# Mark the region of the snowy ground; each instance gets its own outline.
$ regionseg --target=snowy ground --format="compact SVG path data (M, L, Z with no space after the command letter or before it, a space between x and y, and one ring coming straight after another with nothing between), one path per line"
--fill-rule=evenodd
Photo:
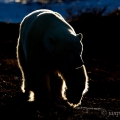
M23 4L15 2L13 1L15 0L0 0L0 22L10 22L14 23L21 22L22 18L29 13L35 10L43 8L46 9L50 9L58 12L64 16L65 19L67 15L66 9L71 9L73 14L78 14L78 10L81 9L84 13L89 7L90 9L95 8L101 9L104 8L106 6L108 6L106 11L102 14L104 15L108 14L107 13L120 8L119 5L120 7L120 0L77 0L73 2L69 2L65 3L61 2L62 3L43 4L39 4L35 2L27 4Z

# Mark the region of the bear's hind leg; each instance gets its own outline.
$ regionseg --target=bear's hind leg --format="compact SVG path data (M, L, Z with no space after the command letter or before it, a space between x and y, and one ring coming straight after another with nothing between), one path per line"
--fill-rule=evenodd
M36 104L39 108L45 108L49 106L51 101L50 86L50 82L49 84L50 80L49 77L46 72L42 70L33 70L29 69L29 77L28 86L29 90L34 92L34 100ZM37 69L37 67L35 68Z
M16 51L17 57L18 65L21 71L22 75L22 82L21 89L24 94L25 92L26 99L28 99L29 93L29 91L28 91L26 82L27 76L26 61L24 53L22 46L20 42L21 41L19 37L19 39L17 45L17 50Z

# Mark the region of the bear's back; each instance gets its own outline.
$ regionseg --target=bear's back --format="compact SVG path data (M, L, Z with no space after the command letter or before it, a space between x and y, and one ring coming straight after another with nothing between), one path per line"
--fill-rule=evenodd
M23 47L24 51L24 53L27 53L28 50L31 55L34 52L32 51L36 51L43 47L48 51L50 52L51 50L51 44L50 37L54 39L56 41L57 39L56 45L55 47L57 52L61 51L61 45L62 47L62 48L66 48L66 43L67 45L70 44L72 42L78 41L76 35L75 31L74 30L64 19L59 13L51 11L52 10L46 10L42 9L44 10L38 10L31 13L26 16L23 20L21 24L21 30L20 41ZM62 51L61 53L63 53ZM34 56L33 54L32 56Z
M39 22L43 21L42 20L41 18L43 18L45 21L46 16L49 20L51 16L54 16L55 18L55 16L60 18L60 19L64 20L64 19L59 13L51 11L52 10L40 9L42 10L37 10L33 12L32 12L23 18L22 23L21 21L21 25L22 29L23 27L27 28L34 22L38 19L41 19Z
M42 10L37 10L29 14L25 17L24 18L21 23L21 31L23 31L22 34L27 34L28 30L29 32L31 28L33 31L35 27L36 31L38 29L44 28L45 30L51 28L51 27L59 29L58 28L62 29L60 28L63 27L66 29L72 29L70 30L74 31L73 29L64 19L59 13L51 11L52 10L40 9ZM42 27L43 26L45 27Z
M26 40L26 36L32 31L32 34L34 34L34 31L39 31L39 30L43 32L46 32L48 29L49 31L54 32L52 31L51 30L52 27L55 31L55 27L58 31L58 27L60 30L63 26L66 29L72 29L70 30L74 31L72 28L64 19L59 13L51 11L52 10L41 9L43 10L37 10L29 14L22 20L20 29L22 37L21 35L22 42L25 38ZM50 30L49 29L50 27Z
M75 31L73 29L64 19L59 13L51 11L52 10L41 9L43 10L37 10L29 14L25 17L21 23L21 38L23 42L22 43L23 45L25 41L29 39L29 41L29 42L33 40L30 40L30 39L34 38L34 41L43 40L43 37L51 35L59 34L55 36L59 36L62 35L64 36L65 34L65 37L68 31L68 34L71 33L75 34Z
M26 35L29 30L29 29L31 25L37 17L39 15L45 13L50 13L53 11L49 10L44 9L40 10L37 10L33 12L32 12L23 18L22 23L21 21L21 26L20 27L22 36L24 39L24 35Z
M37 10L33 12L32 12L23 18L22 22L20 23L22 24L29 23L29 25L33 22L35 18L37 18L38 15L46 13L53 13L53 11L44 9L40 10Z

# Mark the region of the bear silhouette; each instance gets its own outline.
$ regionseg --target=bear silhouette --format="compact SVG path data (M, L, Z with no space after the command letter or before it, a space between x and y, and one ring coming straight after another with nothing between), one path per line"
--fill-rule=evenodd
M87 90L88 88L88 78L84 64L82 58L83 47L82 42L82 33L76 34L74 30L64 19L59 13L51 11L52 10L40 9L42 10L37 10L31 13L24 17L21 23L19 32L19 36L17 46L17 58L18 64L22 74L22 83L21 88L24 93L29 93L29 97L28 101L35 101L39 104L45 105L45 104L60 98L64 101L66 100L69 105L75 107L79 105L80 105L82 97Z

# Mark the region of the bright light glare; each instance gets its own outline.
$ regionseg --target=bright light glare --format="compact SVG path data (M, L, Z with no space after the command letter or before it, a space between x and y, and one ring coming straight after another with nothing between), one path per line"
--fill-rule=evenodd
M30 102L34 101L34 92L32 91L30 91L29 98L28 102L29 101Z
M27 0L15 0L15 2L20 2L24 4L28 3L27 2Z
M68 100L67 99L65 95L65 92L67 88L65 81L61 74L61 73L58 72L58 76L62 79L63 83L62 87L62 91L60 92L62 92L62 96L64 100Z

